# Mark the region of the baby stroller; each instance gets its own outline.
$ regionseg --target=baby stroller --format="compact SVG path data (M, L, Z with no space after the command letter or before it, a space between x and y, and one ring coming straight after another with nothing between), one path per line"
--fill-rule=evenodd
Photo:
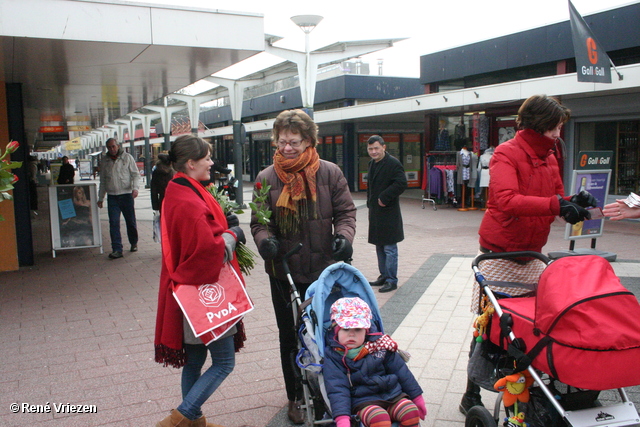
M322 370L322 362L324 355L324 346L325 334L330 325L330 307L337 300L344 297L359 297L369 305L372 313L372 323L380 333L384 333L379 308L374 294L368 281L359 270L349 264L342 262L335 263L326 268L315 282L311 284L306 293L305 300L301 299L290 275L287 263L288 258L300 248L297 247L283 257L283 266L292 287L292 305L297 323L299 352L294 359L300 376L299 381L302 385L304 400L303 407L306 411L308 424L328 424L333 422L329 402L324 385Z
M640 306L635 296L623 287L605 258L590 255L567 257L552 261L537 252L484 253L475 258L472 265L477 283L490 303L475 323L480 329L479 337L469 363L470 377L483 388L501 390L492 413L482 406L474 406L467 413L465 426L498 426L500 407L504 402L506 415L502 426L555 427L627 426L640 425L640 416L623 388L640 384L640 370L636 367L640 356L640 328L637 320L640 315ZM533 259L546 263L538 282L529 287L529 294L513 298L503 290L512 287L521 291L523 284L485 280L482 263L501 259L523 262ZM621 402L604 405L598 400L600 391L617 389ZM479 378L477 365L489 360L485 381ZM493 291L500 286L501 292Z

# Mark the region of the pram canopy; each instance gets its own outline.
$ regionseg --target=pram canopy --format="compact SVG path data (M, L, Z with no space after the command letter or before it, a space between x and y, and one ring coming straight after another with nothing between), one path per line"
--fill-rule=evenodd
M316 281L311 284L306 292L305 299L313 298L311 304L307 306L307 310L313 320L315 328L315 338L320 356L324 358L325 331L330 325L330 307L337 299L345 297L358 297L362 299L370 306L372 313L372 321L376 326L377 330L384 333L379 309L375 295L367 280L357 268L343 262L339 262L331 265L324 270Z
M579 388L601 390L640 385L640 371L636 366L640 358L640 306L635 296L622 285L608 261L599 256L587 255L561 258L551 263L541 274L535 297L512 298L498 300L500 307L513 318L513 332L517 338L522 338L526 345L526 353L533 358L533 366L566 384ZM506 349L506 340L501 338L500 320L495 314L492 319L490 340Z

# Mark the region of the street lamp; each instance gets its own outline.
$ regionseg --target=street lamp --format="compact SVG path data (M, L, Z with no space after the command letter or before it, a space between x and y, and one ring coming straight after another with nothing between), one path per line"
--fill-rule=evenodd
M305 92L306 96L303 96L303 100L312 100L313 98L311 91L315 90L315 87L311 87L312 85L306 82L314 82L310 73L317 73L316 67L311 67L309 36L310 32L322 21L323 17L318 15L298 15L290 18L305 34L305 57L306 61L305 72L305 83L303 89ZM312 118L313 116L313 105L303 105Z

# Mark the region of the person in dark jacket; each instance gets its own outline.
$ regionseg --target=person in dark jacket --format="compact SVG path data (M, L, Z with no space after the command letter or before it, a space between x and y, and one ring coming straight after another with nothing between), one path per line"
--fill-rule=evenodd
M368 169L367 207L369 208L369 231L368 242L375 245L378 260L379 276L376 281L369 283L373 286L381 286L378 292L389 292L397 289L398 250L397 243L404 239L402 218L399 201L399 197L407 187L407 181L404 169L400 161L386 152L386 146L382 136L374 135L368 139L368 153L371 158Z
M372 313L367 303L358 297L339 299L331 305L332 326L328 332L323 369L324 379L333 417L338 427L349 427L351 414L357 414L365 427L390 427L392 421L397 421L401 427L419 426L419 419L424 420L427 412L421 388L417 381L398 352L397 344L388 336L377 332L371 321Z
M75 171L73 165L70 164L67 155L62 158L62 164L59 173L57 181L58 184L73 184L74 182Z
M164 198L165 190L170 180L172 179L175 172L171 166L168 154L160 153L158 157L155 167L153 171L150 186L150 195L152 207L152 210L156 211L160 211L163 198Z

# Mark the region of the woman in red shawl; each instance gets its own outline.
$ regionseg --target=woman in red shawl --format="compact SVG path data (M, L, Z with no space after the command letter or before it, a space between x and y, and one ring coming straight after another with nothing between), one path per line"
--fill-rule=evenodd
M182 367L182 403L163 420L157 423L155 427L182 426L210 427L200 409L204 403L232 371L235 364L235 352L241 345L244 335L241 323L220 338L205 346L200 339L195 337L172 293L173 283L198 286L204 283L213 283L217 281L224 262L231 262L240 277L240 271L234 256L236 241L245 239L242 230L236 226L229 228L227 219L222 209L212 196L199 182L209 180L209 171L213 163L210 157L210 145L202 139L192 135L178 137L168 155L177 173L167 187L162 207L162 244L163 252L155 340L155 360L165 366ZM202 375L201 371L206 359L207 351L211 354L212 364Z

